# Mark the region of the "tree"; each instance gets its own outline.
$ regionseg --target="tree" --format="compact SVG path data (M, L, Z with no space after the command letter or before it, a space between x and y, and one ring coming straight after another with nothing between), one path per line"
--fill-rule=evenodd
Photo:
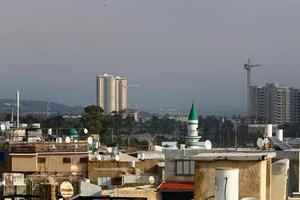
M94 134L99 134L100 132L100 130L105 129L111 124L111 120L109 116L105 114L103 109L102 108L98 106L93 105L91 106L87 106L84 110L84 114L82 118L82 122L85 128L86 127L89 131L89 133Z

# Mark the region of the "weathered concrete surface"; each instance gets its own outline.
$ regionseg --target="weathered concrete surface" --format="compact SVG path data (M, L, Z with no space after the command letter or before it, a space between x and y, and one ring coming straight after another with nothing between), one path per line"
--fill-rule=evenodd
M271 167L271 159L266 160L258 161L230 161L226 160L210 161L196 161L195 178L195 194L194 199L203 199L204 196L208 197L214 195L215 181L215 169L220 167L239 168L239 199L247 197L254 197L258 200L271 200L271 175L272 171Z
M285 200L287 197L288 178L289 164L289 160L287 159L283 159L272 163L272 200Z
M114 179L114 178L119 177L126 175L135 174L135 170L131 167L131 162L127 162L107 161L89 161L88 172L88 176L92 183L97 183L98 181L98 177L112 177L112 183ZM157 166L160 160L156 160L155 159L151 160L146 160L135 163L136 168L141 172L151 174L157 174L158 172L158 166Z
M292 196L293 192L299 192L300 190L299 179L300 181L300 168L299 170L300 164L299 166L300 160L300 149L290 149L292 150L280 151L276 151L276 156L275 160L288 159L290 160L289 166L288 185L288 195L291 196Z
M143 186L139 187L133 187L121 188L117 188L113 190L102 190L102 195L109 195L115 197L128 197L143 198L147 198L147 200L158 200L160 199L160 195L159 192L156 191L156 187L152 186Z

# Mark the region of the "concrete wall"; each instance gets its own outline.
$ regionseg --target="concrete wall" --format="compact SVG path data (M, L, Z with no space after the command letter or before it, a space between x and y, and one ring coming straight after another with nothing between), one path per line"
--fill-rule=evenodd
M25 154L21 156L18 155L14 156L10 156L10 171L13 172L36 172L37 170L37 159L36 155L25 155Z
M195 194L194 199L201 199L205 196L207 197L214 196L215 180L215 169L221 167L239 168L239 199L247 197L254 197L258 200L271 200L271 168L267 167L271 165L271 160L264 160L262 161L196 161L195 178Z
M133 169L131 166L131 162L118 162L113 160L111 161L89 161L88 172L88 177L92 183L97 183L98 179L98 177L120 177L125 175L134 174L140 171L144 173L158 173L158 167L157 165L160 160L154 159L152 160L147 160L136 162L135 165L138 170Z
M123 189L106 190L102 190L102 195L113 195L113 197L130 197L143 198L147 198L147 200L159 200L160 198L159 192L156 191L156 188L121 188Z
M78 169L78 170L77 174L87 178L88 166L88 154L60 154L58 155L39 155L38 157L47 159L45 163L37 163L38 171L39 172L51 172L66 173L70 173L71 171L71 165L76 165ZM71 158L71 163L63 163L63 158ZM80 158L86 158L87 162L83 163L80 162Z
M163 152L165 156L165 180L168 181L194 181L194 177L193 175L187 176L178 175L174 172L176 172L176 160L191 159L191 157L196 155L202 152L205 152L205 150L197 149L187 149L183 150L175 149L164 149Z
M288 185L288 192L289 196L292 196L292 193L295 192L299 192L300 190L299 184L300 172L299 166L300 167L299 163L300 161L300 149L290 149L292 150L282 151L277 151L275 160L288 159L290 160L289 166Z
M289 161L288 159L284 159L273 163L272 166L272 200L285 200L287 197L288 181Z
M77 174L87 178L88 162L88 153L85 154L48 154L30 155L30 156L25 154L21 155L10 155L9 171L14 172L38 172L43 173L51 172L66 173L70 173L71 171L71 165L76 165L78 169L78 173ZM64 158L67 157L71 158L71 163L63 163L63 158ZM45 158L45 163L38 163L38 158ZM86 163L80 163L80 158L85 158L87 161Z

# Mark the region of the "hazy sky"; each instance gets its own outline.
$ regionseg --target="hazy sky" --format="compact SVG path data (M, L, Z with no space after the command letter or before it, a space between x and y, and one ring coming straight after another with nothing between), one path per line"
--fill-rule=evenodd
M86 105L95 103L96 74L110 73L127 78L130 84L139 84L141 87L129 87L129 104L134 107L173 106L190 105L194 95L199 106L244 106L245 86L246 76L242 67L248 58L263 65L253 73L253 83L261 84L277 81L283 84L300 87L300 0L104 0L0 0L0 84L1 98L13 98L17 89L21 90L23 99L49 100L74 105Z

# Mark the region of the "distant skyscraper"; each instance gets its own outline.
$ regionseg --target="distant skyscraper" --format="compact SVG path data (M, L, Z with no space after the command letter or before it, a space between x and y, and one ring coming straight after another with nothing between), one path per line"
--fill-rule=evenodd
M265 122L270 123L282 124L292 122L296 122L300 120L300 90L294 88L282 86L277 83L270 84L266 84L265 86L251 86L250 97L250 113L253 118L259 119Z
M128 108L127 81L127 80L118 76L108 75L109 74L105 74L101 75L97 75L97 98L96 102L97 106L99 106L103 108L106 113L110 113L114 111L118 112L122 110L126 110Z

